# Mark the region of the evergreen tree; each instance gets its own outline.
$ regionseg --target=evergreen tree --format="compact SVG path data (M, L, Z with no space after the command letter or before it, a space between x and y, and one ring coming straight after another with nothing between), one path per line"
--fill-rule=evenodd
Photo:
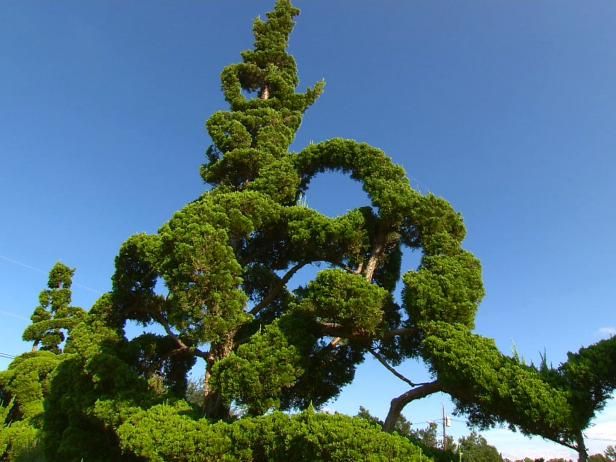
M452 395L460 410L481 427L504 421L526 433L536 433L585 453L581 431L588 423L577 418L589 399L583 397L576 408L574 387L592 385L579 379L562 379L566 373L544 373L501 354L491 340L472 334L476 310L484 294L480 262L461 246L466 232L461 216L446 201L431 194L423 196L411 188L404 171L379 149L352 140L336 139L311 145L299 153L288 152L305 111L322 94L323 82L300 94L296 63L286 50L298 10L287 0L279 0L265 21L254 21L255 48L242 53L243 62L226 67L222 74L222 88L231 110L216 113L206 123L212 142L200 175L214 187L180 211L154 235L136 234L123 245L118 256L106 323L120 332L128 320L160 325L167 335L146 334L127 343L137 352L134 366L148 382L157 381L168 391L184 395L187 371L197 359L205 361L203 411L210 420L229 420L231 404L240 406L247 415L261 415L273 409L305 408L311 403L318 406L337 395L353 378L356 367L369 353L412 388L393 400L383 428L392 431L405 404L441 390ZM332 219L300 203L314 176L325 171L342 171L362 184L372 203ZM419 385L398 373L393 366L408 358L425 359L434 375L435 381ZM402 251L422 252L420 267L403 275L403 303L397 303L392 294L401 274ZM303 266L327 264L307 286L291 291L286 285ZM160 281L167 287L163 294L155 289Z
M71 289L73 277L75 270L58 261L49 273L48 288L42 291L39 296L40 305L36 307L31 317L32 323L23 333L23 341L34 341L33 351L39 349L59 353L63 352L61 346L66 339L71 329L84 318L85 312L80 308L70 306L72 295Z
M305 408L310 402L317 406L336 396L353 377L355 369L367 353L376 355L385 362L418 356L423 323L435 319L472 327L477 306L483 295L480 263L460 246L466 232L461 218L446 201L431 195L423 196L412 189L403 170L378 149L350 140L336 139L313 145L296 154L288 151L305 111L323 91L322 82L302 94L295 93L298 81L295 61L286 51L297 10L286 0L280 0L265 21L254 22L255 49L242 53L243 63L228 66L222 73L223 92L232 109L214 114L206 125L213 141L201 174L214 188L176 214L156 235L135 235L124 244L116 261L113 297L118 326L128 320L160 324L176 347L170 354L185 353L206 361L204 408L207 417L228 419L230 403L242 405L248 414L259 415L270 409ZM296 205L315 175L326 170L344 171L362 183L373 203L333 219L307 207ZM423 252L421 268L405 275L405 304L394 302L393 291L399 278L402 247ZM305 265L328 263L308 285L293 292L286 287L291 277ZM154 290L158 280L164 281L168 292L163 296ZM438 384L431 384L425 391L438 391Z
M254 23L255 48L242 53L242 62L223 69L222 89L231 109L214 114L206 125L212 140L201 175L213 188L175 214L155 235L137 234L123 244L116 259L112 293L102 296L86 317L70 305L71 268L56 264L24 338L57 354L70 331L70 353L59 356L39 352L59 360L46 385L45 412L39 416L48 460L130 461L143 460L289 460L359 460L368 453L371 460L419 460L418 448L407 439L378 432L369 421L317 414L313 410L337 395L353 379L356 366L369 354L411 389L393 399L383 429L410 432L400 415L409 402L440 391L448 392L471 422L483 428L505 421L514 429L543 436L580 451L580 461L586 458L582 432L614 387L616 358L613 339L583 349L558 368L526 366L518 358L501 355L493 341L472 333L477 308L484 294L479 260L461 247L466 233L462 218L445 200L413 190L404 171L380 150L352 140L336 139L311 145L297 154L288 151L306 111L324 91L322 82L300 94L296 62L286 51L298 10L287 0L277 0L274 10ZM301 200L315 175L327 171L342 171L361 183L372 203L333 219L306 206ZM434 381L418 385L394 369L398 363L413 358L426 361ZM191 398L199 410L185 402L188 372L198 360L205 364L202 399ZM306 286L291 290L289 283L296 273L308 265L326 265ZM129 340L123 331L128 321L159 326L161 334L147 333ZM402 252L421 252L420 266L401 276ZM7 374L0 385L19 405L19 394L11 392L12 380ZM393 292L400 278L404 286L401 303L396 300ZM277 411L290 409L306 410L292 417ZM231 406L239 407L245 417L236 421Z
M470 435L460 438L458 450L462 453L462 460L465 460L475 462L503 462L503 458L495 447L488 444L485 438L476 432L472 432Z

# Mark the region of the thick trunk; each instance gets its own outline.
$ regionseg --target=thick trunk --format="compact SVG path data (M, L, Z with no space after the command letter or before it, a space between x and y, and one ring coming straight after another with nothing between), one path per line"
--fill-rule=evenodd
M407 404L416 399L420 399L436 392L441 391L441 386L436 380L435 382L427 383L412 389L395 398L391 402L390 408L382 429L387 432L393 432L395 425L399 419L403 409Z
M375 272L382 260L384 255L386 235L383 224L380 224L373 241L370 257L364 269L363 273L367 281L372 282Z
M381 260L383 256L384 246L382 242L377 242L373 248L371 257L369 259L365 269L365 278L370 282L372 282L373 277L378 265Z
M234 343L233 339L234 335L229 335L223 342L212 345L206 360L206 368L204 380L204 412L206 417L216 420L228 419L230 411L228 405L224 402L219 391L212 387L211 379L212 377L212 370L215 364L226 357L232 352Z
M584 438L582 432L579 432L576 439L578 455L578 462L587 462L588 460L588 455L584 440Z

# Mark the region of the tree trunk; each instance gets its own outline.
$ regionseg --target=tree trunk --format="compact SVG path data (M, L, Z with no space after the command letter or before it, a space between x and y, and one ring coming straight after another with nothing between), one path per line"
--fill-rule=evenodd
M268 85L266 83L262 89L260 98L263 100L268 100L270 96L270 90Z
M213 388L211 383L212 371L215 364L226 357L232 352L234 343L234 335L232 334L227 336L223 342L212 345L206 360L206 368L204 380L204 412L206 417L215 420L225 420L229 418L230 414L230 410L227 404L225 404L219 391Z
M578 462L587 462L588 460L588 455L584 440L584 438L582 433L581 430L578 434L576 439L578 455Z
M391 403L389 411L383 426L383 430L387 432L393 432L394 428L400 417L402 410L407 404L416 399L420 399L436 392L441 391L441 386L436 380L435 382L427 383L412 389L393 399Z

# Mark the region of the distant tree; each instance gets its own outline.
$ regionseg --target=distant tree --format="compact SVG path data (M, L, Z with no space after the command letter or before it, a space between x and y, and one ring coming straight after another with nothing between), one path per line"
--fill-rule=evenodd
M609 460L605 455L601 454L596 454L589 456L588 461L591 462L608 462Z
M438 440L438 427L436 423L432 422L428 424L428 426L422 429L417 429L413 431L413 435L426 446L437 448L441 446Z
M470 435L460 438L458 442L458 449L462 454L462 460L465 460L475 462L503 462L503 459L496 448L488 444L486 439L476 432L472 432Z
M62 352L61 346L66 339L71 329L84 318L85 312L80 308L70 306L72 295L71 289L73 277L75 270L59 262L54 265L49 274L48 288L42 291L39 296L40 305L36 307L31 317L32 323L23 333L23 340L34 342L33 351L39 349L58 353Z
M382 426L382 421L376 417L371 414L367 409L362 406L360 406L358 413L357 412L356 417L366 420L372 423L377 426Z

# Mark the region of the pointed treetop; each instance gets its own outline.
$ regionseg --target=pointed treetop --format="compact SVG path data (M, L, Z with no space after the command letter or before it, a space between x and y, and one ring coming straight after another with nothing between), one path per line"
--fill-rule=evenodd
M49 274L48 286L50 290L51 289L63 288L67 289L71 288L72 282L72 276L74 275L75 269L70 268L61 262L57 262L51 270Z
M289 38L295 24L294 17L299 14L299 9L295 8L289 0L278 0L273 11L267 13L267 20L256 18L253 28L255 38L254 49L242 52L243 63L229 66L223 71L222 80L225 97L235 111L253 108L272 107L276 109L285 108L303 113L321 94L324 84L321 82L304 94L296 94L295 90L299 82L296 63L293 57L287 53ZM259 98L255 100L247 99L241 91L257 92Z

